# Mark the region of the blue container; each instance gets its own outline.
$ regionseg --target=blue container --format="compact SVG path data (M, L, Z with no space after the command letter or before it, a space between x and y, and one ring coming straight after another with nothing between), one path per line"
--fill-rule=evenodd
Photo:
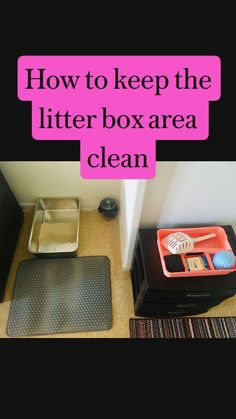
M222 250L224 251L220 251L215 254L212 259L215 269L231 269L234 267L235 263L235 257L232 251L228 250Z

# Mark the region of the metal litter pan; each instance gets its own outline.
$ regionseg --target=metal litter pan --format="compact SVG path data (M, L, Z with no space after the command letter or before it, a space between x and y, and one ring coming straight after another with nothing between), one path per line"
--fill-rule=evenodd
M78 198L71 197L61 198L37 198L36 205L29 241L28 248L29 252L39 257L67 257L76 256L76 251L79 244L79 230L80 208L80 202Z

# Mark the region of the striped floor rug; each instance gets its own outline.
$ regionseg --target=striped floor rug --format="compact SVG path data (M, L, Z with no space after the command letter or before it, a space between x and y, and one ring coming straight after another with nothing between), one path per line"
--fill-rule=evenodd
M130 333L130 337L133 338L206 338L210 339L219 338L236 338L236 317L207 317L203 318L187 317L183 317L179 318L166 318L144 319L129 319Z

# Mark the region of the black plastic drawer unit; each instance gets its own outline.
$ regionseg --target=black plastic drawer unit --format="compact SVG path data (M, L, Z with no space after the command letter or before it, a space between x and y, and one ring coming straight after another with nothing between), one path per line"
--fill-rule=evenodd
M153 228L147 229L140 229L132 264L131 275L134 303L134 308L136 316L146 316L165 315L169 316L178 315L187 315L203 313L227 298L233 296L236 292L236 272L227 275L191 277L167 278L164 274L162 268L157 246L157 229ZM232 249L236 255L236 238L232 226L222 226L225 230Z
M5 179L3 175L0 170L0 302L2 302L5 287L12 260L16 246L19 234L23 221L23 212L15 197Z

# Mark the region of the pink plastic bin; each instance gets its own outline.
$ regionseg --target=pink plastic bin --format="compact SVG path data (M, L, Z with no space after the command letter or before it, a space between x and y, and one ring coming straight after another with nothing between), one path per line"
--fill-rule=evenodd
M230 245L225 231L222 227L218 226L212 226L208 227L188 228L162 229L157 230L157 243L161 261L162 266L165 276L172 278L183 277L206 276L215 275L226 275L232 272L236 272L236 265L231 269L215 269L212 260L213 255L218 252L224 250L232 250ZM177 232L183 232L187 234L193 238L205 235L210 233L214 233L217 235L210 239L201 242L195 243L194 248L190 253L199 252L203 252L207 259L210 269L208 270L188 271L185 258L185 254L181 254L179 255L182 259L185 268L185 272L168 272L165 262L164 257L171 254L160 242L168 235Z

